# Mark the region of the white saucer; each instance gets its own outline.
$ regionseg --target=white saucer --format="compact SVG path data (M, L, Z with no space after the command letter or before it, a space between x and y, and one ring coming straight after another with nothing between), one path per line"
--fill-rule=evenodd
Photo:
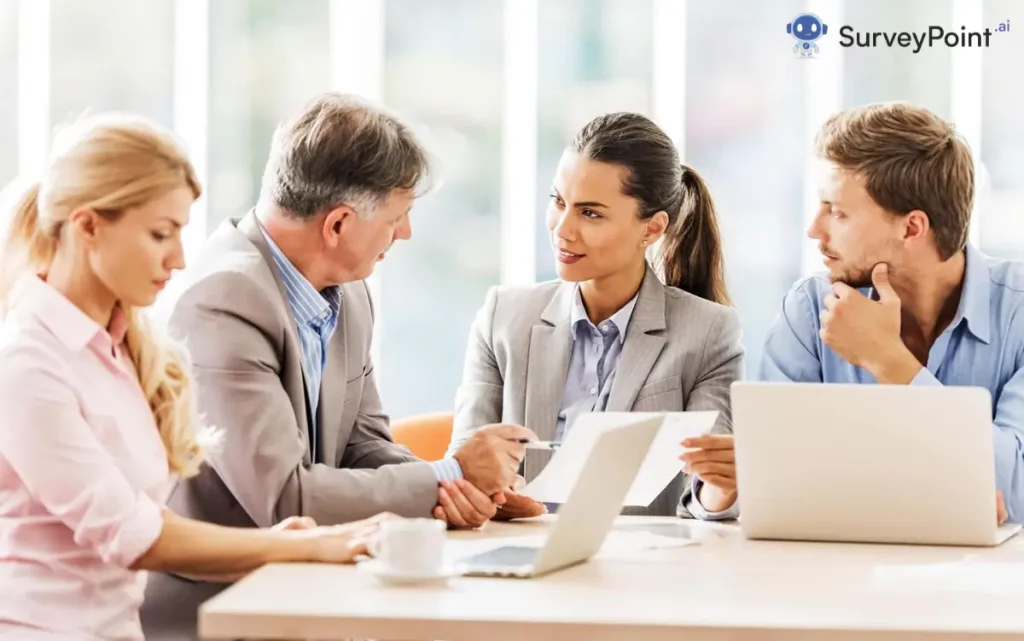
M395 572L376 559L359 562L357 568L373 575L384 583L391 585L421 585L444 584L451 578L460 576L465 573L465 567L460 564L453 564L446 566L438 574L408 574Z

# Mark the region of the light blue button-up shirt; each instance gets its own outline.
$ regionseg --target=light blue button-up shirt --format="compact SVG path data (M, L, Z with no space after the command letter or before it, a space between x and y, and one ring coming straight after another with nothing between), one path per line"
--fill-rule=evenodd
M996 485L1003 492L1011 522L1024 521L1024 308L1024 263L992 259L969 245L966 250L966 267L960 302L953 321L938 337L929 352L927 365L912 380L911 385L948 385L984 387L991 392ZM784 298L782 311L767 337L760 372L762 380L777 381L842 383L874 383L875 379L869 372L848 363L824 344L819 336L820 324L819 313L824 309L823 300L832 289L826 277L816 276L798 282ZM872 288L859 291L872 297Z
M323 370L325 363L326 347L336 328L342 300L341 287L333 286L318 292L306 278L291 262L261 226L269 247L276 268L284 284L291 312L296 324L307 382L306 389L311 418L310 425L311 459L316 460L317 411Z
M605 411L629 321L637 300L637 295L611 317L595 326L588 317L579 287L577 287L570 317L570 327L574 340L563 394L562 407L558 415L555 440L563 440L578 414L594 411Z
M316 447L317 411L327 345L337 326L343 295L340 286L332 286L318 292L303 274L299 271L260 225L261 230L268 244L276 268L284 284L291 312L296 324L307 382L306 388L311 417L310 426L311 460L316 460ZM459 479L464 475L456 459L448 458L431 463L438 481Z

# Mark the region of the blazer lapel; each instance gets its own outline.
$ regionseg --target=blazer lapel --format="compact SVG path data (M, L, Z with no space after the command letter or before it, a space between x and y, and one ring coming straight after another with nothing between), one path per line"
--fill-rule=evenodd
M298 368L302 377L305 413L300 416L296 416L300 437L305 447L304 463L312 464L309 439L309 425L311 418L311 410L309 402L309 379L302 362L301 347L295 320L292 314L285 285L275 265L271 251L253 210L236 222L236 228L244 234L260 253L271 274L279 292L281 304L287 317L290 321L286 326L286 331L291 340L297 358L291 365Z
M525 408L526 426L534 431L540 440L550 440L554 438L572 347L572 338L569 325L569 311L574 287L563 283L541 315L541 323L534 325L531 332L527 373Z
M652 270L648 267L628 326L622 351L613 379L606 410L611 411L629 411L641 387L647 380L653 366L666 344L665 336L652 334L649 332L662 332L666 329L664 287Z

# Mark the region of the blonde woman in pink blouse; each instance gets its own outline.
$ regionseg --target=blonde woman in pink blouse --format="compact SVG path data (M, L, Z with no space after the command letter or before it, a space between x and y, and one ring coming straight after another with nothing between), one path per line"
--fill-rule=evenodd
M60 134L40 183L29 189L16 208L0 252L0 541L0 639L142 639L138 614L148 570L167 571L216 580L231 580L271 561L347 562L364 552L381 518L320 529L302 518L270 530L226 528L178 517L163 507L176 478L194 475L203 461L188 372L179 353L147 323L140 309L152 303L173 272L184 267L181 233L200 188L190 163L169 134L143 119L109 115L80 121Z

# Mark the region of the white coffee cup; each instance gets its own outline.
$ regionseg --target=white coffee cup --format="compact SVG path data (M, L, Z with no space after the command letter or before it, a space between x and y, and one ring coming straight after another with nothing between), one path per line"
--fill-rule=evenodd
M446 539L446 525L443 521L421 518L415 519L399 519L384 521L380 524L377 538L372 551L385 570L397 574L423 576L438 575L444 570L444 555Z

